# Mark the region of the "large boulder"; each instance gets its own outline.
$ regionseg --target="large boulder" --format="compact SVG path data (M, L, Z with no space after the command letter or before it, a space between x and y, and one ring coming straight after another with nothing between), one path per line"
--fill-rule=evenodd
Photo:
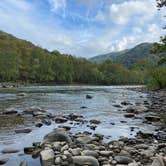
M73 158L72 156L73 163L81 166L83 165L98 166L99 166L99 163L97 159L91 156L74 156Z
M60 142L64 142L71 143L72 141L68 134L65 130L66 129L64 129L58 128L60 129L56 129L48 134L44 137L44 142L50 142L48 143L59 141Z
M114 158L117 162L119 164L128 164L133 162L133 159L130 158L125 156L115 156L115 158Z
M54 159L55 155L54 157L54 151L51 149L46 149L48 150L44 150L40 152L40 154L41 166L50 166L54 165Z
M166 160L164 160L164 158L160 156L158 156L158 157L154 159L152 165L150 166L165 166L166 164Z

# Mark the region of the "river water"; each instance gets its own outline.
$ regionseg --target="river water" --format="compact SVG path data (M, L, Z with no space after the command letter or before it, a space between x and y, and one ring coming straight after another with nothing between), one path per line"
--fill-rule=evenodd
M10 88L0 89L0 111L10 108L14 108L20 112L32 106L37 106L42 108L56 115L75 113L83 115L87 120L92 119L97 119L102 122L96 129L93 133L100 133L105 135L105 140L116 139L122 136L133 137L135 133L139 130L146 130L153 129L153 126L148 125L144 126L142 124L142 120L138 118L139 119L134 120L129 118L125 118L122 109L116 107L113 105L119 104L123 101L128 101L133 104L138 103L143 103L147 98L147 94L130 90L131 86L33 86L29 87ZM9 157L10 160L7 162L6 166L19 166L20 161L24 160L28 161L29 166L39 166L40 164L39 159L35 160L28 156L23 154L23 148L26 146L31 146L33 142L41 141L46 134L56 127L55 123L49 126L44 126L40 128L35 128L32 122L25 124L26 128L28 126L33 129L31 133L27 134L15 134L14 130L21 126L5 128L0 128L0 157ZM12 148L16 148L20 150L20 152L15 154L2 154L1 150L8 147ZM72 131L74 132L85 131L83 130L90 131L85 125L80 125L73 128ZM86 99L87 94L93 95L93 99ZM135 127L135 131L131 131L131 127ZM20 96L19 93L24 93L24 96ZM121 121L127 121L127 123L121 123ZM82 109L83 106L87 108Z

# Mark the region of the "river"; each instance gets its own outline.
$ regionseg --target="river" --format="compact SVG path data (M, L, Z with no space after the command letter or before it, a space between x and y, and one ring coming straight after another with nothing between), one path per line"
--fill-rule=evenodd
M96 118L102 122L96 129L93 133L100 133L105 135L105 141L109 141L111 139L118 139L120 136L133 137L135 133L139 130L146 130L153 129L153 126L149 125L143 126L142 124L142 120L138 118L139 119L134 120L129 118L125 118L123 110L126 106L122 108L115 107L115 105L119 105L122 101L128 101L132 104L139 103L143 103L148 100L147 94L139 92L133 91L128 88L133 88L130 86L29 86L31 87L8 88L4 88L0 89L0 110L1 112L7 109L11 108L15 109L21 113L24 110L32 106L37 106L42 108L53 114L58 115L64 114L75 113L83 115L87 120ZM10 160L7 162L6 166L19 166L20 161L24 160L28 161L28 166L37 166L41 164L38 159L36 160L32 159L31 156L24 155L23 150L24 146L31 146L33 142L40 141L42 140L44 135L51 131L55 128L57 124L53 123L49 126L44 126L40 128L34 127L33 123L29 118L28 123L20 125L28 127L27 126L32 128L32 132L28 134L17 134L13 131L20 126L2 127L0 129L0 151L5 148L11 147L19 149L21 151L19 153L11 154L4 154L0 153L0 157L9 157ZM91 130L84 125L80 125L72 128L72 132L87 131ZM86 94L88 94L94 97L91 99L86 99ZM135 131L131 131L131 127L135 127ZM127 123L120 123L123 121L127 121ZM19 95L23 93L25 95Z

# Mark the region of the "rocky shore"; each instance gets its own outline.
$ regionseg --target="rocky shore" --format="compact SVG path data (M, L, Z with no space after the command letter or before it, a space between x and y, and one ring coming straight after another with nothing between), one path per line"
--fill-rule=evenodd
M107 142L105 140L105 135L99 134L92 134L92 132L86 131L76 133L72 132L72 126L79 127L79 124L86 124L93 131L102 121L94 119L87 121L85 117L76 114L72 114L60 116L51 114L41 108L33 107L25 110L18 116L31 116L34 118L35 126L40 128L44 125L50 125L54 123L59 125L53 131L44 136L44 139L39 142L34 142L32 146L24 148L24 153L30 155L34 158L40 158L41 164L43 166L106 166L166 166L166 94L166 90L160 90L158 91L147 91L148 95L149 101L144 101L144 104L139 103L131 104L130 101L124 101L118 105L114 106L119 108L124 112L124 116L133 120L140 118L142 119L142 125L151 124L155 126L155 131L138 131L134 138L130 138L122 137L118 140L114 140ZM28 133L32 131L29 127L24 129L18 129L14 131L17 133ZM4 149L2 153L17 153L17 149ZM11 114L18 115L17 110L9 110L2 113L9 115ZM8 158L0 158L0 165L8 162ZM22 161L19 166L27 166L26 161ZM145 89L135 89L138 91L145 91ZM91 99L93 96L87 96L87 99ZM134 127L130 129L134 131Z

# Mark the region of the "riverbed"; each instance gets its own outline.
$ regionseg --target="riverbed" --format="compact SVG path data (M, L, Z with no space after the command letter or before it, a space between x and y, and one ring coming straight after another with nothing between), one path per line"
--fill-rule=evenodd
M76 113L84 116L87 121L94 118L102 122L102 123L98 125L96 129L94 130L89 129L86 124L76 125L72 125L72 132L76 132L89 131L95 133L104 134L105 138L104 137L105 141L113 140L123 136L126 137L134 137L137 131L142 130L154 130L153 126L150 124L142 125L142 119L138 117L138 118L134 120L130 118L124 118L124 110L127 106L120 107L123 101L129 102L135 106L136 103L142 105L145 101L150 102L146 93L134 91L131 89L136 87L134 86L67 86L29 86L31 87L8 88L4 88L0 89L0 111L2 112L7 109L14 109L21 113L23 111L28 108L36 106L48 111L54 115L62 115L72 113ZM5 148L11 147L19 149L21 151L19 153L11 154L4 154L0 153L0 157L8 157L10 160L6 164L6 166L18 166L21 161L26 160L29 166L36 166L40 165L39 159L33 159L29 156L24 154L23 149L26 146L31 146L33 142L41 141L46 134L56 128L57 124L54 122L48 126L45 125L40 128L34 127L34 121L28 118L25 123L14 126L0 128L0 151ZM13 131L18 128L23 127L23 126L32 128L32 132L25 134L17 134ZM91 99L87 99L86 96L87 94L93 97ZM134 127L134 131L130 129Z

